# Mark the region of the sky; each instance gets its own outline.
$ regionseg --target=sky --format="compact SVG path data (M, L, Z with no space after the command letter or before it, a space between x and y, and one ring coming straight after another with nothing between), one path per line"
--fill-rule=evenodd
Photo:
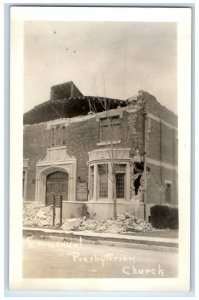
M138 22L66 22L44 21L26 21L24 24L24 113L35 106L50 99L50 90L51 86L69 81L73 81L83 95L101 96L119 99L126 99L137 94L139 90L144 90L155 96L160 103L177 114L177 28L176 23L152 22L148 23Z

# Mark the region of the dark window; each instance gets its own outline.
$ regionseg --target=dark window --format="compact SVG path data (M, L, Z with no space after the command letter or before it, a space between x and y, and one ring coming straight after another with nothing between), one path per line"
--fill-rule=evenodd
M90 169L90 192L89 190L90 195L90 199L94 198L93 197L94 187L94 166L91 166Z
M124 184L125 182L125 174L119 173L120 174L116 174L116 198L124 198L125 194Z
M171 183L166 183L165 186L165 200L167 203L171 203Z
M108 196L108 165L106 164L101 164L103 165L98 165L98 170L99 186L99 198L107 198Z
M23 191L22 189L23 194L23 198L24 198L25 192L25 177L26 173L27 172L23 171Z
M50 136L50 147L57 147L62 146L66 144L65 137L65 126L61 126L57 125L58 126L53 126L51 127Z
M64 146L66 142L65 139L65 126L63 126L62 129L62 136L63 140L63 144Z
M55 146L55 129L53 126L51 129L51 145L52 147Z
M100 119L100 142L111 142L119 140L120 136L120 129L119 116L113 116L115 117L104 118Z
M126 169L126 165L124 164L119 164L115 166L116 170L116 198L125 198L125 179Z
M68 174L64 172L59 171L55 171L57 172L54 172L48 175L48 178L51 179L67 179L68 178Z
M60 135L61 131L60 128L61 130L60 126L56 126L56 146L60 146L61 144L61 136Z

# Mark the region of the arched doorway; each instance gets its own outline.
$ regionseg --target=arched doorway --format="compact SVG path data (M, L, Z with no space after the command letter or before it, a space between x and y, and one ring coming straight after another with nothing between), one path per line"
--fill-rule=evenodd
M62 196L64 201L68 201L68 173L60 171L56 171L49 174L46 178L46 205L52 205L53 203L53 199L54 195L58 195Z

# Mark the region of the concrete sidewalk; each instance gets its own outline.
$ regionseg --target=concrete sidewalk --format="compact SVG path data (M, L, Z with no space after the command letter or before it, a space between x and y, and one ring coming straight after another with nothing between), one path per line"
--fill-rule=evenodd
M34 235L35 236L40 236L66 238L77 240L81 238L85 241L92 242L96 244L100 244L107 243L112 245L121 244L128 246L133 245L140 245L169 247L178 248L178 239L170 238L162 238L154 237L140 236L120 234L104 233L99 233L88 231L67 231L55 229L40 228L36 228L24 227L23 230L23 235L26 236Z

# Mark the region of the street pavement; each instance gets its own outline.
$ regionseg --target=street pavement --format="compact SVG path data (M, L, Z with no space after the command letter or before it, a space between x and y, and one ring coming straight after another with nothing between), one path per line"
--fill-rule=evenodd
M23 277L28 278L169 278L178 276L178 253L174 251L164 250L164 248L160 248L155 250L153 248L145 249L133 247L129 248L104 245L99 245L95 243L87 243L82 236L75 240L66 238L61 242L58 240L43 240L30 236L23 239Z
M28 236L33 235L39 238L42 236L50 237L61 237L77 239L81 237L90 241L94 241L101 244L105 242L110 244L115 243L122 245L123 244L129 244L129 246L133 244L139 244L151 246L153 245L169 247L178 247L178 238L172 238L153 236L140 236L132 234L125 235L125 234L97 232L89 231L75 231L67 230L69 231L64 230L44 228L39 228L23 227L23 235Z

